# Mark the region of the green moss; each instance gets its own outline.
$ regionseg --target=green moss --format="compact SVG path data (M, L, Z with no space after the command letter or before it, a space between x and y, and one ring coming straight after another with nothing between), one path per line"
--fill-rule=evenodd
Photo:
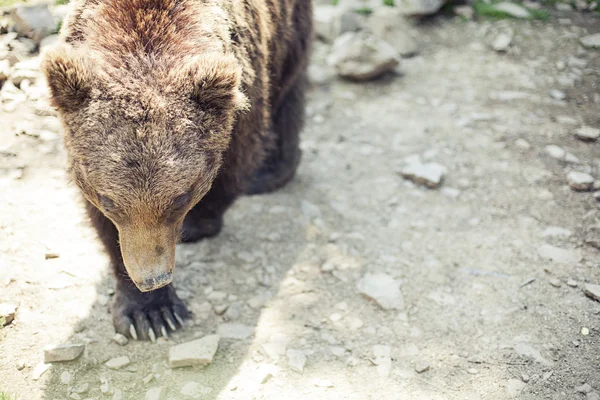
M56 3L57 5L61 5L68 4L70 0L56 0Z
M383 0L384 5L389 6L394 6L394 0Z
M477 15L483 17L494 19L509 19L514 17L507 13L496 9L493 2L491 5L480 0L477 0L473 5L474 10ZM546 10L531 9L523 7L528 10L530 14L530 19L541 20L546 20L550 17L550 13Z

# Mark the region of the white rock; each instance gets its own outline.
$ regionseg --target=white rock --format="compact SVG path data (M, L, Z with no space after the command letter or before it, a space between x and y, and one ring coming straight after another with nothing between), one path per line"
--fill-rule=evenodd
M333 41L334 37L333 30L333 24L336 12L338 12L336 6L329 4L321 4L319 5L315 5L313 15L314 30L317 37L323 40L328 41Z
M560 227L553 226L545 229L542 234L542 237L560 237L567 238L571 236L572 236L573 232L567 229Z
M408 179L418 184L426 186L430 188L436 188L441 185L447 172L447 168L441 164L435 163L427 163L423 164L419 163L411 163L401 170L401 174L404 178Z
M394 2L396 7L403 15L412 16L417 16L430 15L436 13L444 5L445 1L443 0L398 0Z
M512 44L513 37L512 33L500 33L494 40L492 43L492 49L498 52L503 52L507 51L510 46L511 42Z
M405 305L403 295L400 289L400 281L397 280L386 274L378 273L377 274L367 273L357 282L357 288L359 292L366 297L375 301L382 308L386 310L394 309L399 310L404 309Z
M41 362L35 366L31 374L32 381L33 380L37 380L47 371L51 368L52 364L49 364Z
M172 368L196 365L200 365L203 366L212 363L214 356L218 349L220 339L220 335L210 335L203 338L184 343L171 347L169 354L169 366Z
M600 285L592 284L585 284L583 288L583 292L589 297L597 301L600 301Z
M417 360L417 361L415 364L415 371L418 373L422 373L428 371L430 368L430 363L425 360Z
M587 126L583 126L574 131L574 134L578 139L586 141L592 141L597 140L600 136L600 129L598 129L591 127Z
M516 148L517 147L521 149L526 150L527 150L531 148L531 147L530 143L525 140L521 138L520 138L515 141Z
M538 248L538 254L544 259L554 262L562 264L576 264L581 261L582 257L579 250L570 250L556 247L548 244L544 244Z
M42 39L55 31L57 27L57 24L47 4L38 4L36 5L31 5L15 7L11 13L11 17L14 23L14 28L20 35L27 36L39 43Z
M600 48L600 33L596 33L591 35L585 36L581 38L580 39L581 44L585 47L590 48Z
M327 388L334 387L334 385L330 380L324 379L315 379L312 381L314 386L318 387Z
M506 2L496 3L492 6L495 10L503 12L515 18L519 18L526 19L531 17L529 11L525 8L521 6L514 3Z
M371 34L348 32L343 34L335 40L331 54L328 59L328 63L333 66L338 74L343 77L356 80L369 80L377 78L387 72L394 70L399 63L397 52L391 45Z
M250 326L238 323L225 323L219 325L217 331L221 338L230 339L246 339L254 334L254 328Z
M4 326L9 324L14 320L17 308L17 304L7 303L0 303L0 320L1 318L4 322ZM1 325L0 328L2 327Z
M525 383L518 379L511 379L507 382L506 386L506 390L507 394L510 398L514 398L519 397L522 391L526 386L526 384Z
M454 199L458 198L460 196L461 192L461 191L455 188L445 187L440 189L441 194L449 198Z
M411 35L409 26L397 9L391 9L388 7L381 7L374 10L374 12L370 15L367 26L373 34L395 47L400 55L406 57L412 56L418 53L418 45L414 37Z
M556 100L565 100L567 96L566 97L566 93L560 90L554 89L550 91L550 97L551 97Z
M130 360L128 356L119 356L121 357L116 357L109 360L105 363L106 366L111 369L119 369L125 367L130 364Z
M163 387L158 387L152 388L147 391L145 395L145 400L167 400L167 391L168 391L166 387L162 386Z
M590 174L578 171L572 171L567 174L567 180L568 184L573 190L580 191L588 191L592 189L595 180Z
M560 115L555 117L556 121L557 122L564 125L571 125L575 126L580 124L579 123L576 119L569 116L564 115Z
M522 356L528 357L532 359L537 362L546 366L552 366L554 363L550 360L548 360L541 355L540 351L534 348L530 345L525 343L518 343L513 347L516 353Z
M556 145L549 145L545 147L545 152L552 157L556 159L563 160L564 160L566 153L566 151L560 147Z
M113 341L121 346L124 346L128 344L128 338L123 335L119 333L116 333L113 337L112 339Z
M286 350L286 355L288 359L288 365L292 370L297 372L302 373L307 361L306 355L302 351L291 349Z
M371 360L377 367L377 372L380 377L388 377L391 370L391 350L390 346L384 345L375 345L372 349L373 356Z
M194 399L200 399L208 394L212 393L213 389L196 382L186 382L183 386L180 393L187 397Z
M72 380L72 375L69 371L65 371L61 373L60 378L61 383L66 385L70 383Z
M83 352L85 345L83 344L64 344L56 346L49 346L44 349L44 362L48 363L64 361L70 361L75 359L79 357Z

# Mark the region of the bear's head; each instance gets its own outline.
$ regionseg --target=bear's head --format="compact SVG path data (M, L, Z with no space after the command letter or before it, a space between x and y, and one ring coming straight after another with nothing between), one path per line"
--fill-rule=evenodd
M222 157L229 144L236 113L247 107L247 99L240 91L241 70L234 56L216 52L187 58L181 62L173 63L122 58L118 60L103 57L88 48L84 51L67 44L63 44L45 53L43 67L50 91L52 104L59 112L65 131L65 145L68 151L70 169L75 181L89 202L103 212L118 229L122 258L129 275L140 290L150 291L170 283L175 261L175 250L184 216L208 191L220 168Z

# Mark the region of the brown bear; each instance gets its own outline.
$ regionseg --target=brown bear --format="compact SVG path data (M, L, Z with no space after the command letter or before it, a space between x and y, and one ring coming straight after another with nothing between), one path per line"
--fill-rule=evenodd
M61 44L44 54L43 69L49 86L52 104L56 107L63 123L71 173L84 196L91 220L105 246L114 266L116 290L111 312L116 331L136 339L153 340L182 324L189 313L171 286L177 240L194 241L220 233L224 211L242 194L259 194L277 189L293 178L300 159L299 133L303 125L306 72L312 35L312 5L310 0L77 0L63 27Z

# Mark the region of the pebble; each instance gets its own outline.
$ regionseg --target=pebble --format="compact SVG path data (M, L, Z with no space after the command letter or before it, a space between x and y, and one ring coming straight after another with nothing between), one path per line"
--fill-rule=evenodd
M254 334L254 327L238 323L226 323L218 325L217 332L221 338L230 339L246 339Z
M515 18L526 19L530 18L531 16L528 10L521 6L514 3L506 2L503 2L492 5L493 8L498 11L503 12Z
M565 125L571 125L575 126L579 125L579 121L574 118L569 116L564 115L560 115L555 118L558 123Z
M130 360L128 356L121 356L119 357L113 358L107 361L105 364L108 368L113 369L120 369L129 365L131 361Z
M582 289L586 296L587 296L594 300L599 301L600 301L600 285L594 284L585 284Z
M419 16L430 15L436 13L446 2L442 0L404 0L402 1L396 1L394 4L401 14L408 16ZM385 9L386 7L382 7Z
M560 280L556 278L551 278L549 281L549 283L553 286L557 288L561 287L561 285L562 285Z
M588 393L586 397L586 400L600 400L600 394L599 394L595 392L590 392L592 393ZM599 45L598 47L600 47Z
M66 361L70 361L76 359L83 353L85 346L84 344L63 344L56 346L49 346L44 349L44 362L48 363Z
M568 184L573 190L578 191L588 191L592 189L595 179L589 174L584 172L576 171L572 171L567 174L567 178Z
M560 90L555 89L550 91L550 97L556 100L557 100L561 101L566 99L566 93Z
M575 388L575 393L580 393L585 394L589 393L593 391L593 389L589 384L585 383L585 384Z
M52 364L49 364L41 362L35 366L32 372L31 376L32 380L38 380L47 370L51 368Z
M377 372L379 376L385 378L389 376L391 369L391 362L392 364L391 355L391 350L390 346L384 345L375 345L372 349L373 356L371 360L377 367Z
M588 336L590 332L588 328L586 327L582 327L581 330L581 334L584 336Z
M210 335L199 339L177 345L170 348L169 357L169 366L172 368L196 365L204 366L209 364L211 364L218 349L220 339L220 335Z
M430 363L425 360L418 360L415 364L415 371L418 373L422 373L428 371L430 368Z
M195 399L199 399L211 393L213 389L196 382L186 382L183 386L181 390L181 394L190 398Z
M163 386L162 387L158 387L152 388L147 391L145 395L145 400L166 400L167 398L167 388Z
M387 7L381 7L376 9L369 17L368 22L368 29L377 36L393 46L401 56L408 57L416 55L419 49L416 40L410 33L408 24L403 23L404 20L397 9L391 9Z
M600 33L596 33L591 35L585 36L581 38L580 39L581 44L585 47L590 48L600 48Z
M291 349L286 350L286 355L288 359L288 365L290 368L292 370L299 373L302 373L307 361L307 357L302 351Z
M583 126L574 131L574 133L575 137L581 140L588 141L593 141L597 140L600 136L600 129L598 129L591 127L587 126Z
M578 284L575 280L571 279L568 279L567 281L567 285L570 287L575 288L579 285Z
M314 386L319 387L325 388L329 388L334 387L334 385L330 380L324 379L314 379L312 382Z
M128 338L123 335L119 333L117 333L113 336L112 340L116 343L121 346L124 346L128 344Z
M500 33L493 41L491 45L492 49L498 52L506 52L512 43L513 37L512 33Z
M565 150L560 147L556 145L549 145L545 147L545 152L552 157L556 159L562 160L565 158L566 152Z
M558 237L567 238L572 236L573 232L570 230L561 227L553 226L545 229L542 234L542 237L546 238L551 237Z
M240 317L242 309L241 305L239 302L235 302L230 305L227 309L224 315L226 319L232 321L232 320L236 320Z
M456 199L460 196L461 192L461 191L455 188L447 187L445 187L440 189L441 194L451 199Z
M419 163L411 163L401 170L401 174L404 178L408 179L418 184L431 188L436 188L441 185L447 172L447 168L441 164L435 163L427 163L423 164Z
M336 39L333 45L331 53L328 59L328 63L335 68L337 74L343 77L359 81L363 81L375 79L388 72L392 71L398 66L399 62L396 49L383 40L371 34L363 33L347 32Z
M66 385L70 383L72 380L72 375L69 371L65 371L61 373L60 378L61 383Z
M538 248L538 254L543 258L550 261L563 264L576 264L581 261L581 253L577 250L573 250L565 249L546 244L544 244Z
M520 380L518 379L511 379L507 382L506 387L506 391L509 397L514 398L519 396L522 391L526 386L526 384Z
M527 150L531 148L531 144L525 140L521 138L520 138L515 141L515 146L520 149L525 150Z
M18 308L16 304L8 303L0 303L0 321L4 320L3 321L3 325L5 326L9 324L14 320L17 308Z
M371 274L373 273L366 273L357 283L357 288L359 293L368 298L375 301L383 310L401 310L405 308L404 298L400 288L400 282L389 275L381 273Z

